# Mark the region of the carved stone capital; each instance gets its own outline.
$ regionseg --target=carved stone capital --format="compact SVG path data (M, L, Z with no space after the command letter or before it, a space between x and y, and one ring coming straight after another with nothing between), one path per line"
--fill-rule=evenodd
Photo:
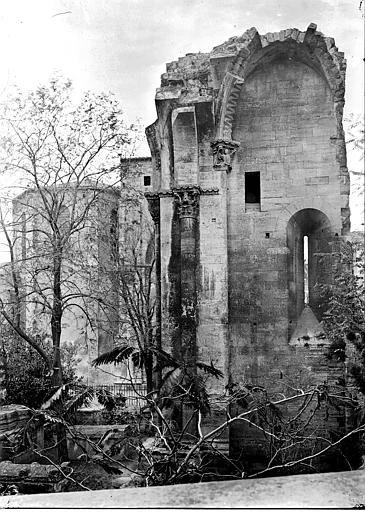
M199 199L200 191L199 187L189 186L191 187L184 187L177 189L173 189L174 197L178 207L178 214L180 218L192 218L197 219L199 212Z
M158 224L160 219L160 199L159 194L153 193L146 193L145 196L148 202L149 211L153 220L154 224Z
M226 170L228 173L232 168L231 162L236 151L240 144L238 142L231 140L218 139L210 143L213 151L213 165L215 169L220 170Z

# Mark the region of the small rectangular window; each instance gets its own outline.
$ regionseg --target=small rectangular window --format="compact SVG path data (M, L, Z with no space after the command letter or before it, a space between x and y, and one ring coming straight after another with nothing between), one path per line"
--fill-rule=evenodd
M150 175L146 175L143 177L144 185L145 186L150 186L151 184L151 177Z
M245 172L245 203L260 203L260 172Z
M245 172L245 205L246 211L255 210L260 211L260 201L261 197L260 188L260 172Z

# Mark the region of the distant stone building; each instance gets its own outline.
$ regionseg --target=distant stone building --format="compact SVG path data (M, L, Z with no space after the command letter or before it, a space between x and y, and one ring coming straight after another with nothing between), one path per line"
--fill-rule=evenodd
M53 299L53 273L52 268L55 251L50 223L47 219L52 215L62 235L66 234L67 240L63 247L62 260L61 287L64 307L61 342L63 346L66 342L78 361L77 374L85 378L85 382L94 383L105 382L105 376L101 375L90 366L90 362L101 353L113 347L113 340L118 331L118 298L116 267L116 256L112 253L118 249L118 235L119 193L111 189L101 190L89 183L82 186L65 185L45 192L49 197L53 213L48 216L38 191L30 190L16 197L13 202L14 259L20 285L21 321L27 332L42 335L50 335L50 310ZM70 227L71 219L80 219L79 227L69 238L67 232ZM97 303L98 294L103 297L103 303Z
M346 64L333 39L317 31L313 23L303 32L293 28L261 36L255 28L216 47L209 53L189 54L168 64L155 98L158 120L146 129L153 162L152 193L147 194L156 225L160 307L161 342L163 347L184 358L192 357L215 365L223 371L225 380L211 380L210 391L220 395L230 383L250 383L281 391L284 381L296 388L318 383L335 383L342 371L341 365L330 364L325 356L326 341L320 322L326 305L316 284L330 284L338 259L338 255L349 234L349 180L342 118L344 102ZM250 439L258 433L240 425L230 431L230 443L237 448L243 443L250 454ZM336 429L341 422L334 418L330 428ZM305 277L305 257L308 261L308 277ZM252 451L257 458L257 441Z
M128 160L128 175L133 173L133 177L123 183L121 188L97 188L91 183L75 187L71 184L47 191L59 229L67 233L70 225L70 218L84 217L79 227L64 246L61 282L62 293L65 306L62 322L61 350L67 350L77 361L77 374L90 384L116 384L124 381L127 371L125 367L105 366L93 369L90 362L102 353L112 349L124 332L122 328L125 321L121 302L119 272L122 265L129 265L128 254L134 242L139 265L146 264L147 248L151 254L151 221L143 191L151 189L146 176L150 177L150 158ZM13 200L14 261L20 285L20 306L15 303L10 265L6 264L2 270L1 295L9 311L20 307L22 324L26 331L35 335L50 335L50 307L52 303L53 283L52 263L53 247L50 241L51 231L49 223L42 217L47 217L39 192L30 189ZM72 213L73 206L77 211Z

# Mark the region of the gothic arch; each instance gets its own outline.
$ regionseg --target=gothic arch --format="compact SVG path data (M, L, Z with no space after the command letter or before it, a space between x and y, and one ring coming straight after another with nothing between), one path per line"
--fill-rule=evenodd
M306 32L301 32L296 29L289 29L276 33L261 36L255 28L251 28L236 42L239 49L227 70L219 91L216 103L216 113L217 125L216 139L232 140L232 127L240 91L244 81L256 68L281 56L285 56L289 59L299 60L315 70L325 79L332 93L338 125L341 135L342 131L341 123L344 100L344 84L346 64L342 53L338 51L333 39L324 37L320 32L316 32L316 25L310 24Z

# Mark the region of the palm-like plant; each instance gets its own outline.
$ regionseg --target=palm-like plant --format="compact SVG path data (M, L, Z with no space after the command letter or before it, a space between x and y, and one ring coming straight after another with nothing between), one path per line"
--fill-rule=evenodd
M208 394L203 376L198 374L182 361L179 360L164 350L151 346L143 349L124 344L114 348L111 350L102 354L91 362L93 366L99 366L105 364L122 364L131 359L135 366L141 369L145 369L147 361L149 364L153 357L156 363L153 369L154 373L162 372L159 389L156 389L147 387L147 399L153 395L159 401L165 405L178 397L188 402L203 413L209 412L209 403ZM219 378L223 377L222 372L214 366L212 361L210 364L197 362L195 367L207 375Z

